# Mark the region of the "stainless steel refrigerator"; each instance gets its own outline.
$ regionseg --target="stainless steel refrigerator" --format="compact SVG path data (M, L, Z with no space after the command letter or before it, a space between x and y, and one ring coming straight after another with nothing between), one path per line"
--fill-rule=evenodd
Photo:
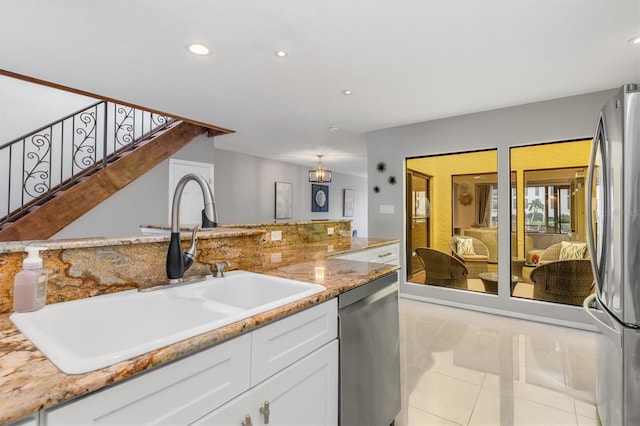
M596 283L596 292L585 300L584 308L600 332L598 337L596 397L599 416L603 426L640 425L640 86L629 84L622 87L601 111L592 149L587 184L587 208L588 240Z

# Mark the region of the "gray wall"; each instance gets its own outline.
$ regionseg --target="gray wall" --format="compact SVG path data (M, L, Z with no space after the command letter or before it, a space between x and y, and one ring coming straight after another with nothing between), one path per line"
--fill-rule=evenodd
M369 233L378 237L401 238L402 263L406 257L405 249L404 184L392 186L384 185L383 178L390 174L400 177L405 176L405 162L407 158L447 153L498 148L499 223L510 224L509 191L509 148L515 146L593 137L599 110L614 91L610 90L519 106L414 124L372 132L368 134L368 160L369 192L374 185L381 185L383 189L378 195L370 192L368 205ZM510 252L510 228L504 226L499 228L499 297L489 295L407 283L404 268L401 274L401 292L405 295L415 298L488 311L500 312L522 317L534 317L541 320L552 318L555 322L571 324L587 324L587 320L581 309L519 299L509 298ZM393 205L395 212L392 216L379 214L379 205ZM376 164L380 161L386 161L388 168L384 175L376 171Z
M288 182L293 184L293 218L280 221L305 221L315 219L352 219L352 229L358 229L358 236L367 236L367 179L351 175L333 172L332 182L325 185L329 186L329 213L311 213L311 185L308 181L308 168L288 163L217 149L215 168L215 194L220 223L257 223L274 222L275 182ZM355 194L355 209L353 217L343 217L343 189L353 189Z
M214 139L201 136L176 153L173 158L214 164L214 194L220 224L262 223L274 221L275 181L293 183L293 220L300 221L315 219L342 219L342 192L344 188L354 189L356 199L354 217L344 219L353 219L352 228L358 230L359 236L366 236L367 220L366 178L335 173L329 187L329 213L311 213L311 187L307 175L308 168L291 164L214 148ZM139 225L144 224L168 225L169 205L169 160L166 160L55 235L55 239L95 236L116 237L140 235Z

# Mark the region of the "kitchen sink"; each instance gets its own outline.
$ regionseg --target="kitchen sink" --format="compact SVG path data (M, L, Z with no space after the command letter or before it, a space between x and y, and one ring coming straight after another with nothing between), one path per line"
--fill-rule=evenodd
M206 286L203 294L203 298L241 309L262 311L266 308L270 309L299 299L296 289L307 289L310 284L291 280L286 280L278 277L256 274L250 275L232 272L227 273L221 280L215 279L215 285ZM317 286L315 283L310 285Z
M68 374L77 374L96 370L165 346L232 323L324 291L325 286L243 271L231 271L221 278L206 278L201 281L148 292L128 291L48 305L37 311L26 313L13 313L10 318L17 328L33 342L59 369Z

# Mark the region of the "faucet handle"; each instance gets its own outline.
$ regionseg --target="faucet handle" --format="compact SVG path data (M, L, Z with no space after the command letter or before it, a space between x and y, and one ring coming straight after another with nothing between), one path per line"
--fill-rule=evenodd
M225 266L226 266L230 267L231 265L229 261L225 260L222 261L215 264L216 271L214 276L218 278L223 277L224 277L224 272Z
M199 227L198 225L193 228L191 239L191 243L189 247L184 253L185 259L187 258L191 259L192 262L195 256L196 250L197 233L200 229L200 225Z

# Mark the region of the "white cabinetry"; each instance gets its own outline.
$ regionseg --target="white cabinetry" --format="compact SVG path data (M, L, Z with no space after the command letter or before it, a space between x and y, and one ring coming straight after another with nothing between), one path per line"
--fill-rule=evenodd
M87 425L94 424L117 425L174 424L188 424L233 398L250 387L250 377L251 335L247 334L163 367L153 370L59 407L46 411L47 425Z
M251 387L255 385L332 340L337 338L338 326L337 299L334 299L280 320L267 326L253 331L252 336L251 378Z
M8 426L38 426L38 413L37 413L30 415L7 425Z
M335 258L368 262L381 263L399 265L399 244L397 243L387 245L363 250L351 253L335 256Z
M338 381L337 300L333 299L198 353L153 370L61 406L46 410L44 414L47 426L65 425L192 424L216 415L217 424L241 424L246 415L251 415L254 426L263 422L257 422L260 406L269 401L272 423L281 422L292 424L337 424Z
M338 420L338 341L334 340L328 344L266 380L259 385L194 423L194 425L206 425L210 426L229 425L251 424L256 425L336 425Z

